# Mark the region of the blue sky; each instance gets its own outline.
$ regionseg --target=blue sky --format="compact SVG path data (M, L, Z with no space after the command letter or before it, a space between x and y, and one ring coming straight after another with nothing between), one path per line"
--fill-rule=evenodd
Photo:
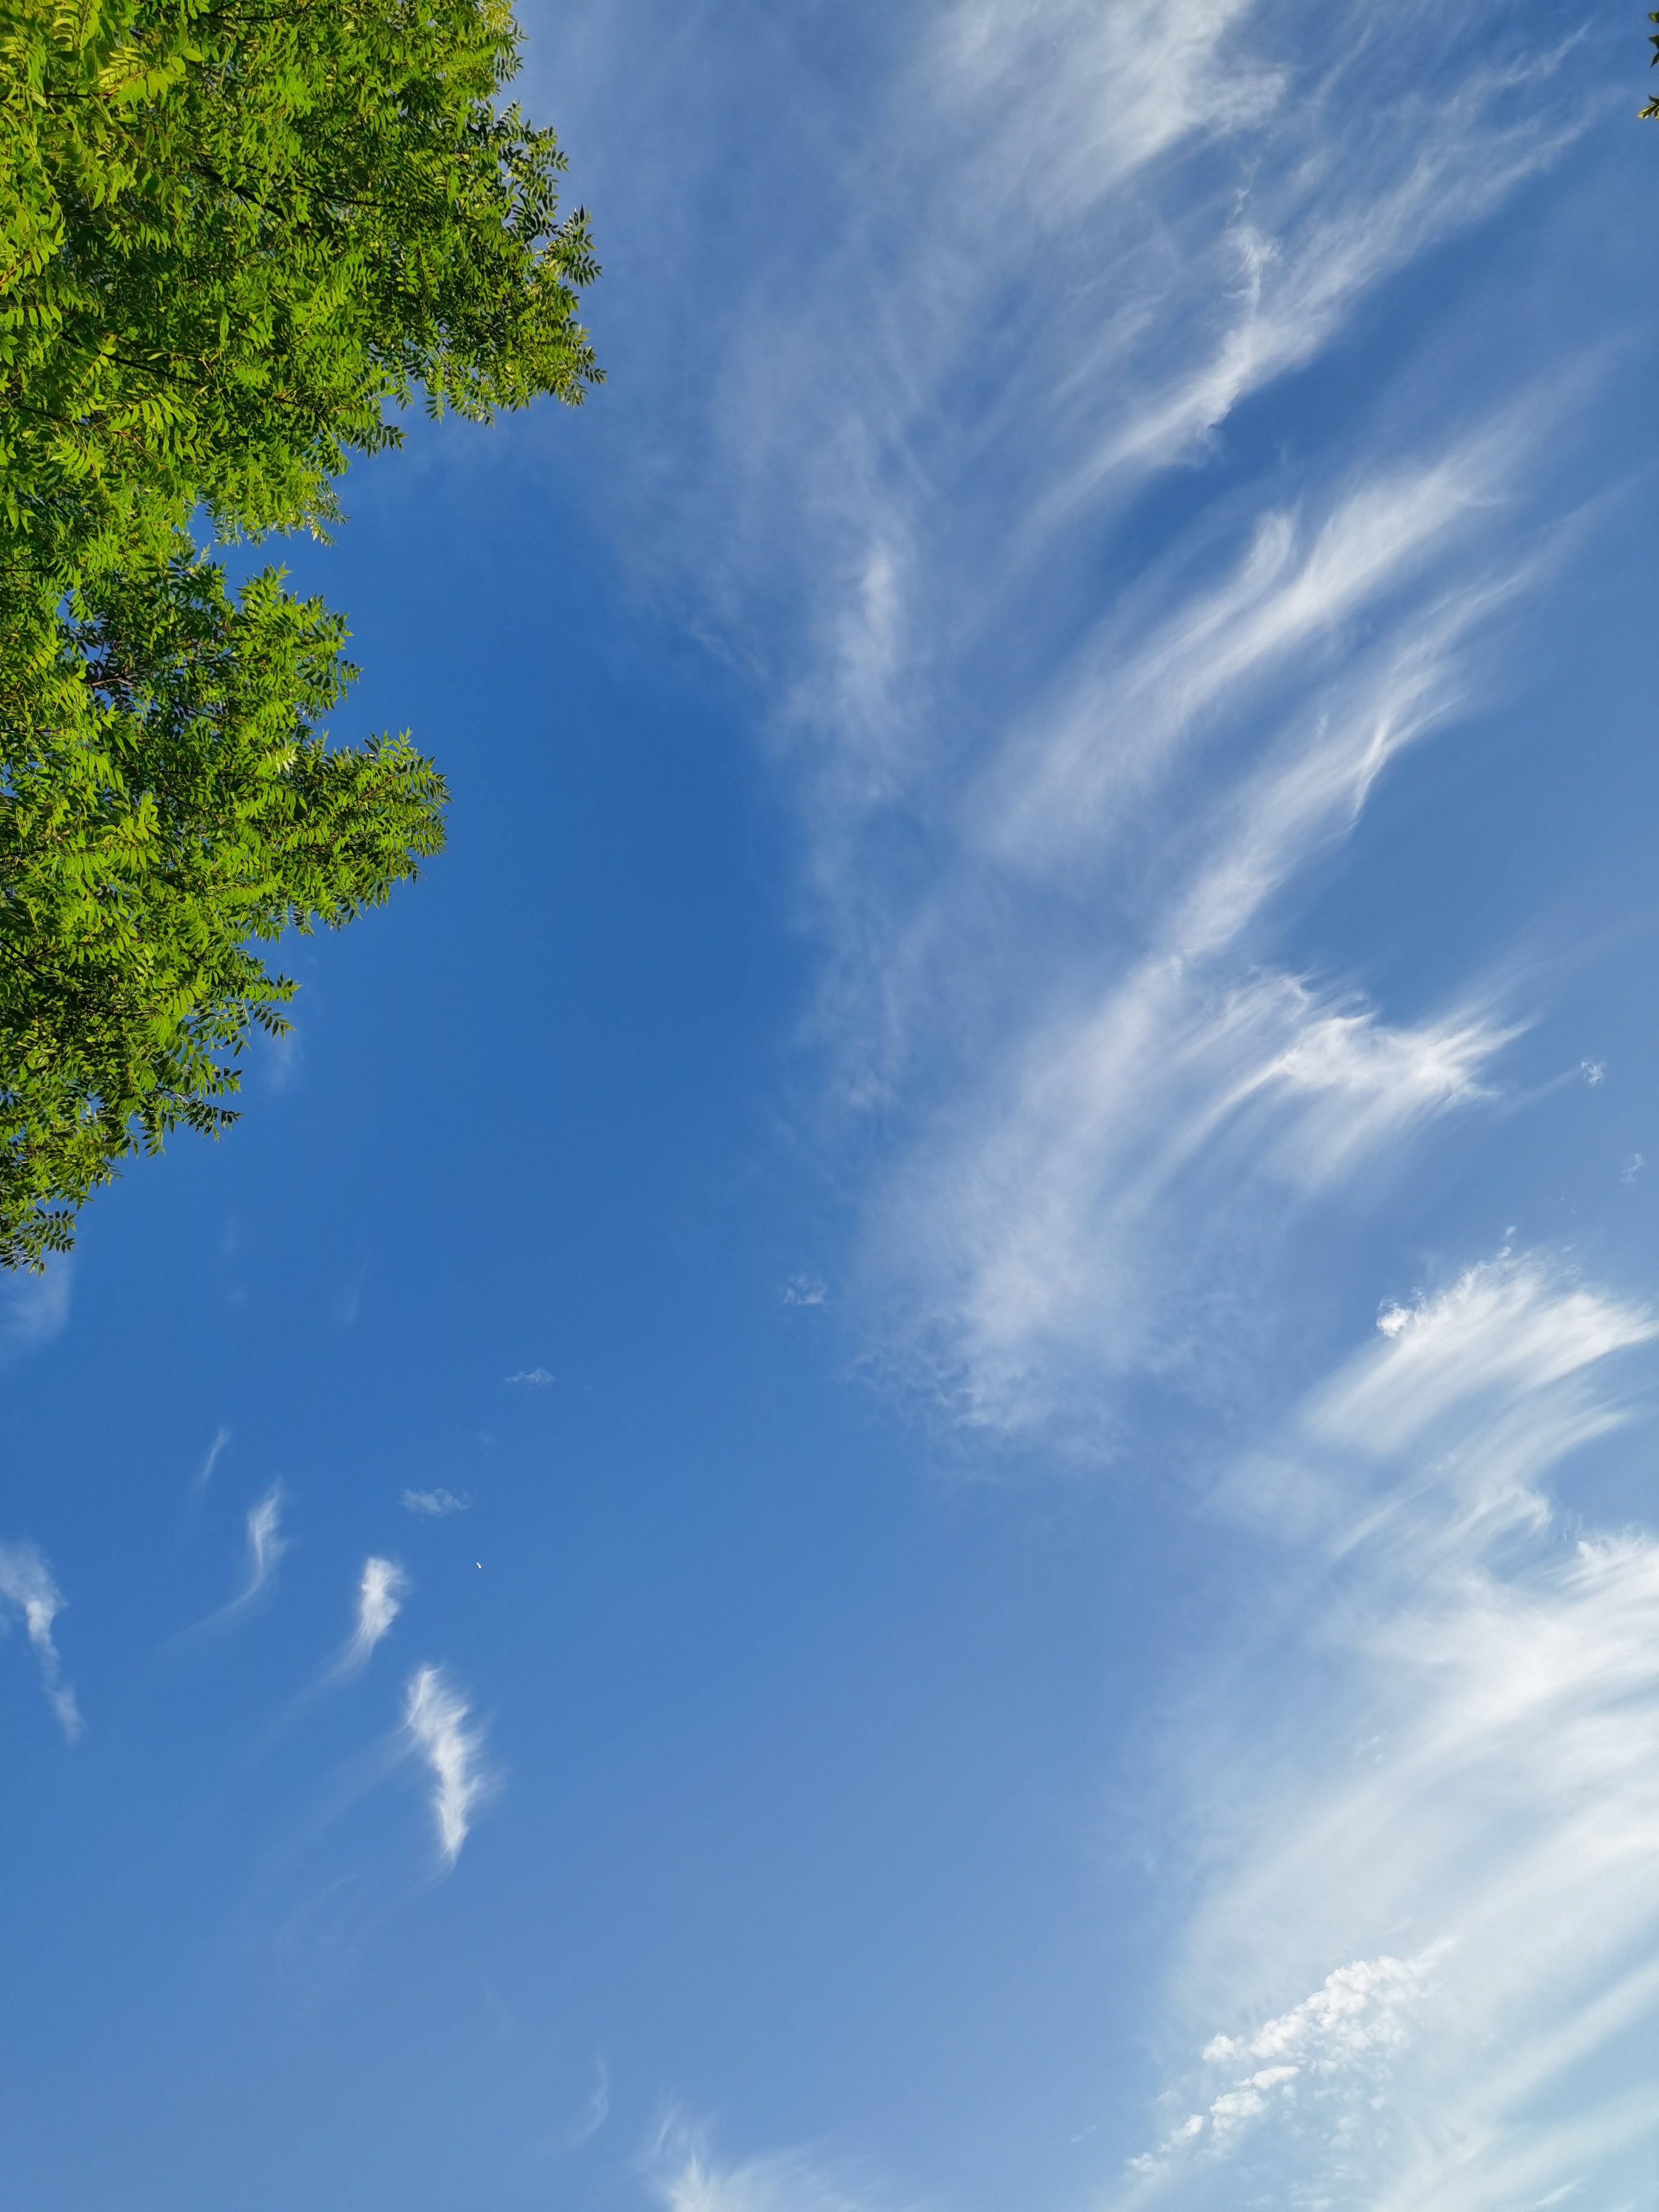
M526 105L560 129L607 269L590 318L611 380L586 410L415 432L403 458L353 471L340 544L289 557L349 615L363 676L340 732L410 725L452 780L451 847L422 885L339 939L300 942L295 1036L254 1061L234 1135L136 1168L89 1212L74 1264L4 1293L0 1705L9 1789L0 1844L0 2195L55 2208L648 2208L699 2212L1127 2212L1127 2207L1637 2208L1659 2189L1659 1579L1653 712L1653 194L1642 11L1152 0L691 9L617 0L526 15Z

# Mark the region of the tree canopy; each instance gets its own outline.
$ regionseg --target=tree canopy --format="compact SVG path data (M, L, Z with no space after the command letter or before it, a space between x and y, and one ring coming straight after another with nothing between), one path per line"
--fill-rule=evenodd
M0 0L0 1262L33 1264L71 1242L75 1210L137 1148L155 1149L176 1125L217 1132L251 1025L279 1028L293 987L252 949L294 927L335 927L379 901L442 845L443 781L404 738L334 747L321 724L349 682L342 623L267 568L232 594L215 546L338 521L337 480L352 458L397 446L410 403L483 422L545 393L573 404L601 377L578 315L578 294L597 274L584 212L559 219L557 143L499 97L518 66L517 27L501 0Z

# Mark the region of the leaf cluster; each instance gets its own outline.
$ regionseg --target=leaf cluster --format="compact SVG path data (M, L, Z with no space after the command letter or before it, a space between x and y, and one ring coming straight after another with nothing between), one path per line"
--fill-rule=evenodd
M410 403L480 421L546 393L574 404L600 376L578 316L578 294L597 274L584 212L559 218L557 143L500 97L518 62L518 31L503 0L0 0L0 1263L33 1265L71 1240L75 1209L136 1149L156 1149L173 1127L220 1130L250 1027L278 1028L293 988L255 950L294 927L339 927L441 848L443 782L404 738L334 748L322 723L349 682L342 623L267 568L233 597L210 544L329 526L339 515L335 483L352 457L395 447Z
M7 1076L0 1124L0 1262L28 1264L70 1241L72 1211L138 1146L154 1152L177 1125L216 1134L232 1115L222 1101L236 1087L233 1059L253 1025L275 1032L295 987L248 948L296 927L337 927L377 902L441 844L442 781L404 738L331 750L317 726L351 674L339 655L343 625L317 602L296 600L267 569L231 601L217 565L182 552L143 594L103 577L75 594L52 668L40 671L18 720L9 690L0 691L7 783L0 819L0 1059ZM58 713L40 716L43 693Z
M393 409L422 389L428 407L482 419L546 392L575 402L599 374L576 313L576 290L596 274L584 213L557 221L556 141L494 98L517 64L515 26L496 0L6 0L0 18L0 173L9 189L0 220L0 390L9 524L52 541L67 530L76 558L112 504L118 529L148 495L203 505L222 533L258 532L324 522L334 513L331 483L350 458L398 441Z

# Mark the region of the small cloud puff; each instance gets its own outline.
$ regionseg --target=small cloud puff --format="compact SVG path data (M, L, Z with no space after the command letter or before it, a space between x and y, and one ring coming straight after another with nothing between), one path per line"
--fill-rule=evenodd
M404 1509L416 1514L430 1517L439 1517L469 1510L471 1503L470 1498L455 1494L442 1487L422 1490L407 1488L401 1493L399 1503Z
M1388 1302L1379 1311L1376 1324L1379 1332L1390 1340L1396 1340L1420 1316L1421 1306L1407 1307L1396 1302Z
M443 1857L453 1865L470 1830L472 1813L490 1784L479 1765L482 1735L466 1730L469 1707L447 1685L442 1668L428 1665L417 1670L406 1687L404 1727L410 1747L428 1764L434 1778L433 1808Z
M36 1546L27 1541L15 1545L0 1544L0 1596L21 1615L30 1644L35 1651L46 1697L68 1741L75 1741L85 1728L72 1689L62 1680L60 1659L52 1636L52 1623L65 1604L46 1561ZM0 1611L0 1628L5 1625L5 1614Z
M1579 1073L1586 1084L1591 1087L1597 1087L1604 1082L1606 1078L1605 1062L1583 1060L1580 1064Z
M796 1274L790 1278L781 1294L782 1302L786 1306L816 1307L823 1305L827 1299L827 1286L819 1279L802 1274Z
M1645 1168L1646 1163L1644 1155L1639 1152L1634 1152L1626 1161L1621 1170L1621 1182L1626 1185L1633 1184Z
M522 1385L535 1388L541 1388L550 1384L557 1379L551 1371L544 1367L538 1366L515 1372L503 1378L510 1385Z

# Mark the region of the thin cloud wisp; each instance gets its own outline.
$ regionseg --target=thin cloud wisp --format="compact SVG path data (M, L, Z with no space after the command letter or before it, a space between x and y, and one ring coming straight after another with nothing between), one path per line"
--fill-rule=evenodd
M53 1623L66 1604L45 1558L36 1545L27 1543L0 1543L0 1598L21 1617L27 1638L35 1654L46 1698L68 1741L73 1742L84 1732L84 1725L72 1687L63 1680L60 1657L53 1637ZM0 1626L3 1626L4 1613L0 1611Z
M470 1710L466 1703L449 1686L442 1668L430 1665L418 1669L405 1688L404 1733L410 1747L426 1762L434 1778L433 1811L441 1855L447 1863L453 1865L469 1833L474 1812L492 1785L481 1766L482 1735L467 1729Z

